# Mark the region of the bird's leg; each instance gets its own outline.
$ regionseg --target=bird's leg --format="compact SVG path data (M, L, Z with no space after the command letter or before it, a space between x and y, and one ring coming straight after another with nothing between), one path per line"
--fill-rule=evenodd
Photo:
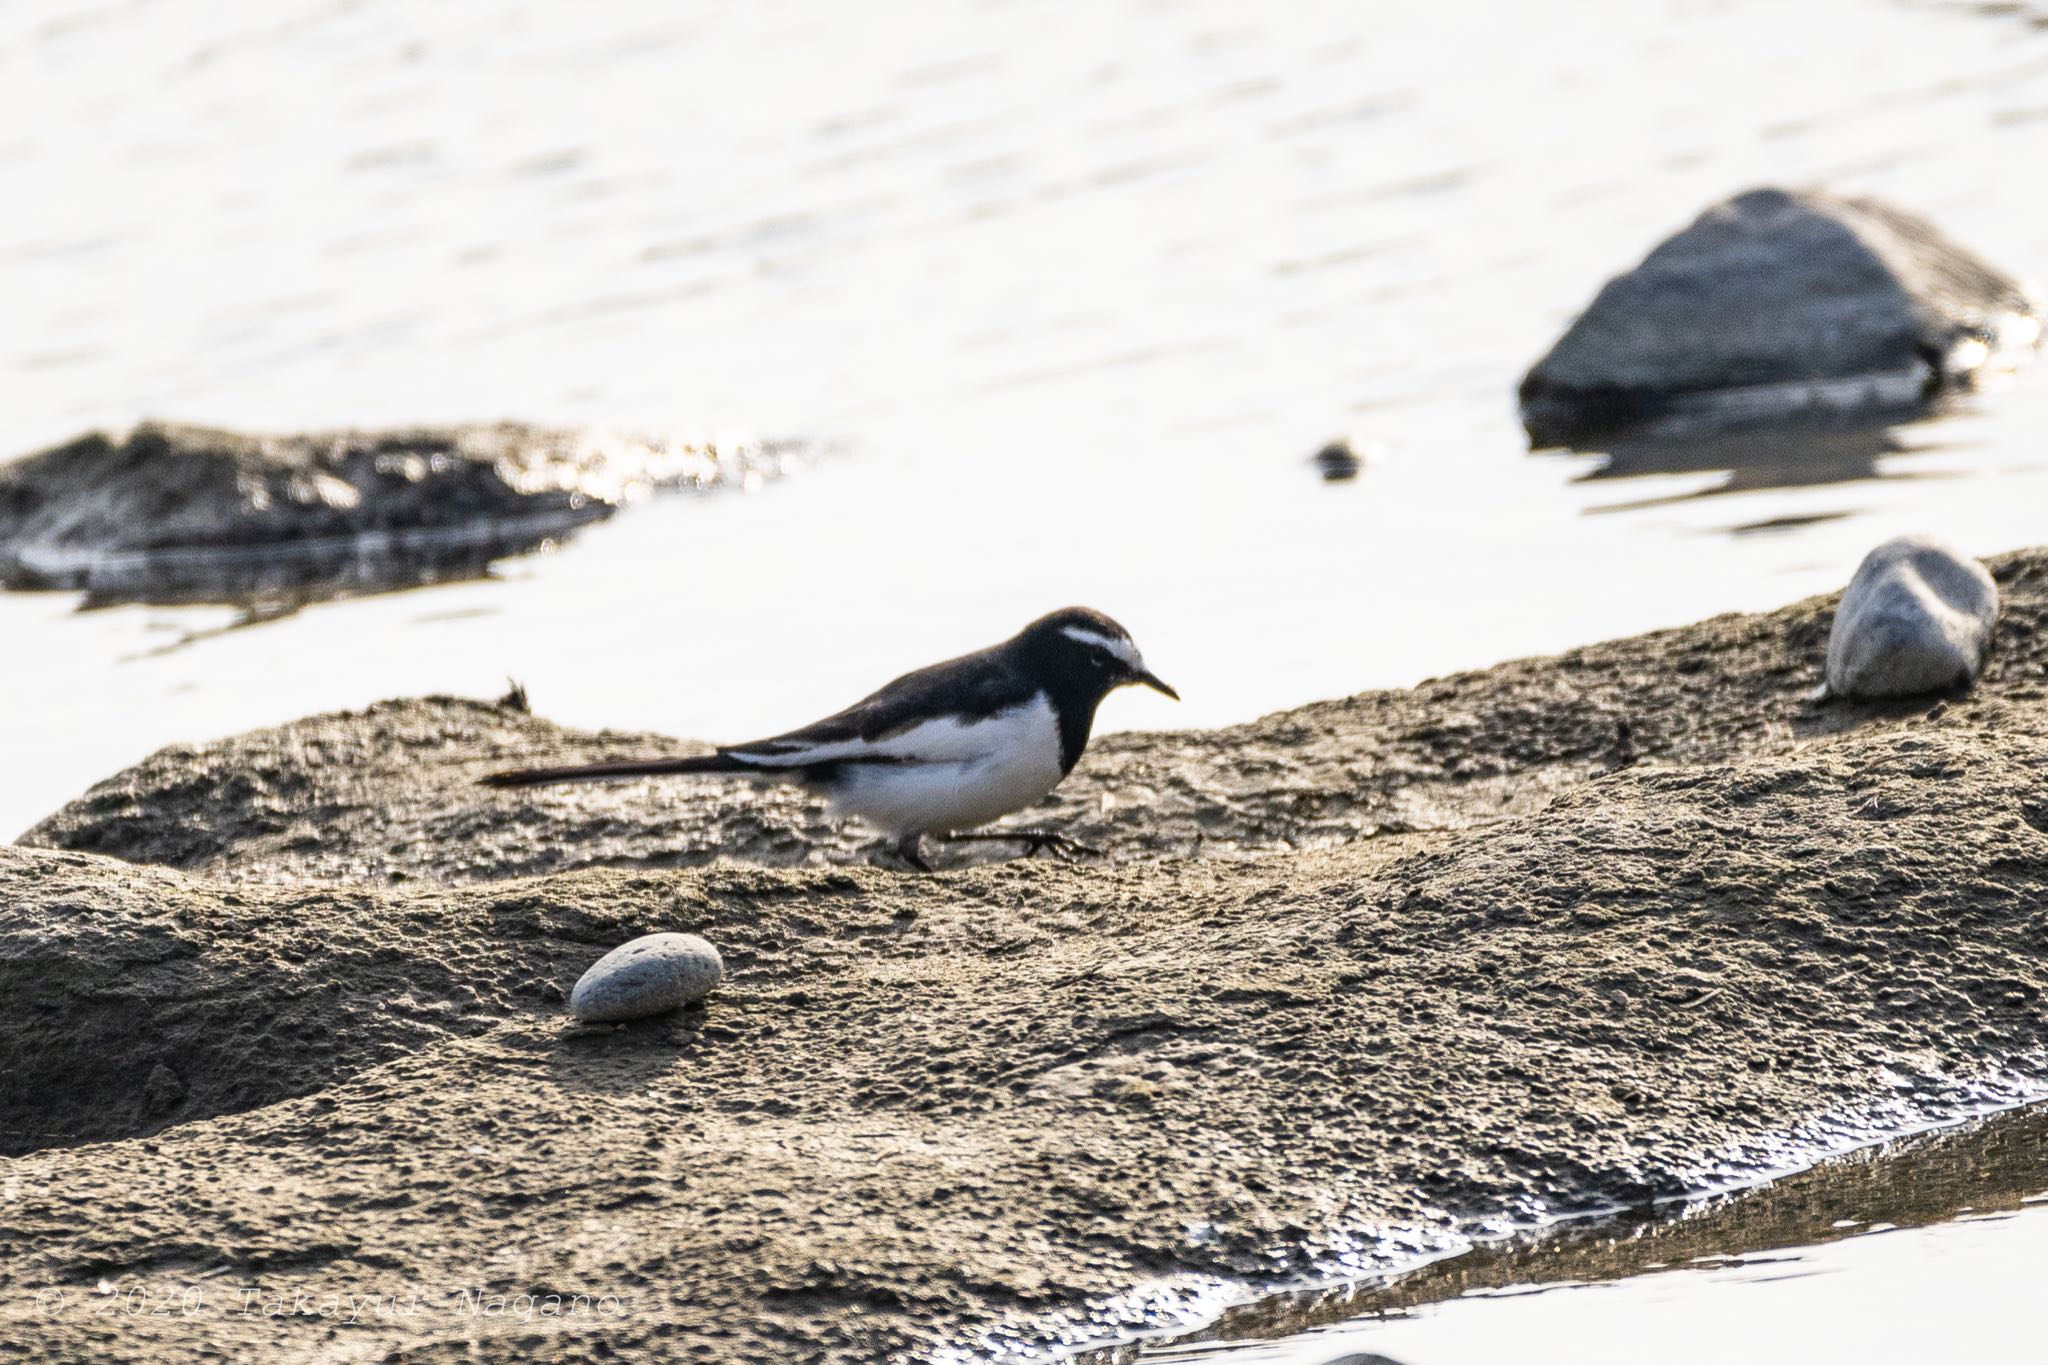
M914 870L928 873L934 870L922 854L921 849L922 834L912 833L900 837L895 846L895 853Z
M1100 850L1083 844L1060 832L1040 829L1005 829L980 832L951 832L934 836L948 842L1014 841L1022 843L1024 856L1033 856L1042 851L1049 851L1057 858L1070 859L1080 856L1102 856Z

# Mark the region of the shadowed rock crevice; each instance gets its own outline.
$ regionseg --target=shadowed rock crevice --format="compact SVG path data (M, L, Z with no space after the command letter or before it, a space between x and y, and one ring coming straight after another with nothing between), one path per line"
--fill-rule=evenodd
M163 1127L316 1092L391 1057L452 1037L471 1037L521 1013L555 1014L565 996L562 987L625 922L660 922L672 897L644 885L587 913L546 890L501 900L428 894L398 905L376 891L240 891L158 870L133 869L109 878L110 863L81 855L0 849L0 965L14 1022L4 1031L5 1085L0 1087L0 1154L151 1133Z

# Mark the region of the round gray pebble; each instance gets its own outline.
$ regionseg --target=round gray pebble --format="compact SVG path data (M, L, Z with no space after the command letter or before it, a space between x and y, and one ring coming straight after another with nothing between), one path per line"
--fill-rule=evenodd
M1831 630L1826 669L1828 687L1837 697L1864 698L1910 696L1973 683L1982 668L1999 608L1997 586L1981 564L1926 536L1901 536L1876 547L1864 560L1842 598Z
M570 997L570 1010L583 1022L614 1022L646 1017L670 1011L702 999L721 981L723 961L715 947L699 936L683 933L665 932L641 936L606 953L581 976Z

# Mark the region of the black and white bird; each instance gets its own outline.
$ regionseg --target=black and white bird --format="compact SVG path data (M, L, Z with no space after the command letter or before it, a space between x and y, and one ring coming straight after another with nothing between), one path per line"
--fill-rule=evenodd
M845 710L801 729L753 743L722 747L710 755L498 772L481 779L487 785L505 787L681 774L726 774L796 782L827 797L837 815L857 817L894 839L898 854L919 870L930 870L920 850L924 837L1018 840L1031 852L1072 853L1080 847L1056 832L1028 829L972 834L976 828L1039 801L1072 770L1088 743L1098 705L1111 690L1141 684L1178 701L1175 690L1150 671L1127 631L1103 613L1075 606L1042 617L1005 642L906 674Z

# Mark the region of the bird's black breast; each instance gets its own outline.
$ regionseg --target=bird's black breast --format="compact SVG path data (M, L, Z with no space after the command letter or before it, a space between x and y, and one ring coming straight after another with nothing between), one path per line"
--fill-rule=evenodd
M1061 748L1060 766L1063 775L1071 772L1084 751L1091 735L1093 718L1104 693L1099 687L1052 680L1043 685L1058 723Z

